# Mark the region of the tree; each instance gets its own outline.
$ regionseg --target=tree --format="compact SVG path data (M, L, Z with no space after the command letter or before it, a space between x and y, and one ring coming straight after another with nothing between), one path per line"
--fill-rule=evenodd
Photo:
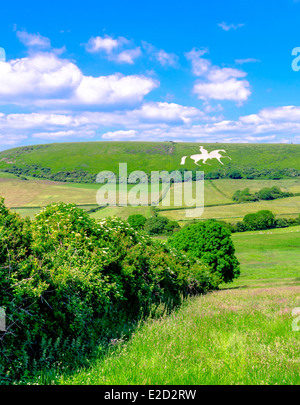
M145 224L147 220L147 218L140 214L132 214L134 215L130 215L127 220L130 225L135 229L138 230L143 229Z
M247 214L243 219L243 221L250 231L251 230L257 230L268 229L274 227L275 216L271 211L267 210L261 210L256 213Z
M165 233L165 231L169 221L166 217L158 216L156 217L154 217L148 218L145 224L144 228L149 235L157 235Z
M242 178L242 174L239 170L235 169L233 169L229 171L228 176L229 178L236 179L240 179Z
M210 266L215 273L225 282L229 282L240 275L239 262L235 255L235 249L231 237L231 232L222 224L214 220L207 220L207 221L196 223L183 228L168 239L169 245L187 253L187 254L200 259L204 263Z

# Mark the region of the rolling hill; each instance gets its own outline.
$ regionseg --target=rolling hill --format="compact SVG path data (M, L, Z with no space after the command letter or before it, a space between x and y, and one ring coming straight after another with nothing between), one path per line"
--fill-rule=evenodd
M267 178L300 177L300 145L296 144L230 144L208 143L142 142L101 142L56 143L15 148L0 152L0 170L21 175L68 181L80 181L84 179L89 182L93 181L97 173L103 170L108 170L118 174L119 163L127 163L128 171L142 170L148 173L155 170L165 170L169 171L181 169L193 170L198 169L202 170L211 178L228 177L229 172L239 171L244 178L263 177ZM201 144L209 152L224 149L223 155L229 156L231 160L225 157L221 159L223 166L215 159L208 160L205 165L199 162L200 166L196 166L189 156L200 153L199 148ZM180 164L182 156L187 156L185 164Z

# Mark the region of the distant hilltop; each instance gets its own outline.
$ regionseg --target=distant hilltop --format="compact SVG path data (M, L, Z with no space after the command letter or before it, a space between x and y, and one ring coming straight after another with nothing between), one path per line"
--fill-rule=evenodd
M16 174L24 177L28 176L63 181L93 182L100 171L106 170L118 173L120 163L127 163L128 171L142 170L148 174L152 171L193 170L203 170L206 178L281 178L300 177L300 144L258 144L208 143L160 142L100 142L55 143L14 148L0 152L0 170Z

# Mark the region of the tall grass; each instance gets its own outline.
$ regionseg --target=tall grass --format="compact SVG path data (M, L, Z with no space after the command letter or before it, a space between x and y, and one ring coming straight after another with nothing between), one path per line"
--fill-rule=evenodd
M238 258L241 262L241 280L225 286L219 291L188 299L181 308L170 315L150 320L139 326L128 341L114 341L108 353L101 356L87 369L78 369L75 373L48 377L47 381L55 384L86 385L90 384L137 385L148 384L173 385L229 385L233 384L264 385L284 385L300 383L299 363L300 359L300 333L292 330L292 309L300 305L300 285L298 261L300 226L263 232L251 232L234 235ZM272 255L278 251L276 270Z
M94 364L89 370L82 370L67 378L63 377L56 382L62 384L107 384L124 385L159 384L163 385L174 384L206 385L227 384L300 384L299 363L300 340L298 332L293 332L291 327L292 319L291 312L293 307L299 305L300 286L291 288L225 290L188 300L182 309L172 315L158 320L150 321L139 329L129 342L121 342L107 355Z

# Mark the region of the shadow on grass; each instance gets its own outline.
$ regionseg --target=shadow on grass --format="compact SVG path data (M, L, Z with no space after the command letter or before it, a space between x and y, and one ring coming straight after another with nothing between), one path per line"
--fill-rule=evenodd
M93 348L91 351L82 353L77 357L74 356L72 364L69 360L64 364L60 361L60 365L49 365L44 367L40 364L36 369L31 371L19 380L10 382L16 385L60 385L62 378L65 380L81 371L90 369L95 363L115 354L123 345L127 343L146 322L151 320L160 319L177 311L187 302L187 298L182 298L181 302L171 307L164 303L157 304L153 307L148 315L144 316L142 315L114 328L114 330L107 331Z

